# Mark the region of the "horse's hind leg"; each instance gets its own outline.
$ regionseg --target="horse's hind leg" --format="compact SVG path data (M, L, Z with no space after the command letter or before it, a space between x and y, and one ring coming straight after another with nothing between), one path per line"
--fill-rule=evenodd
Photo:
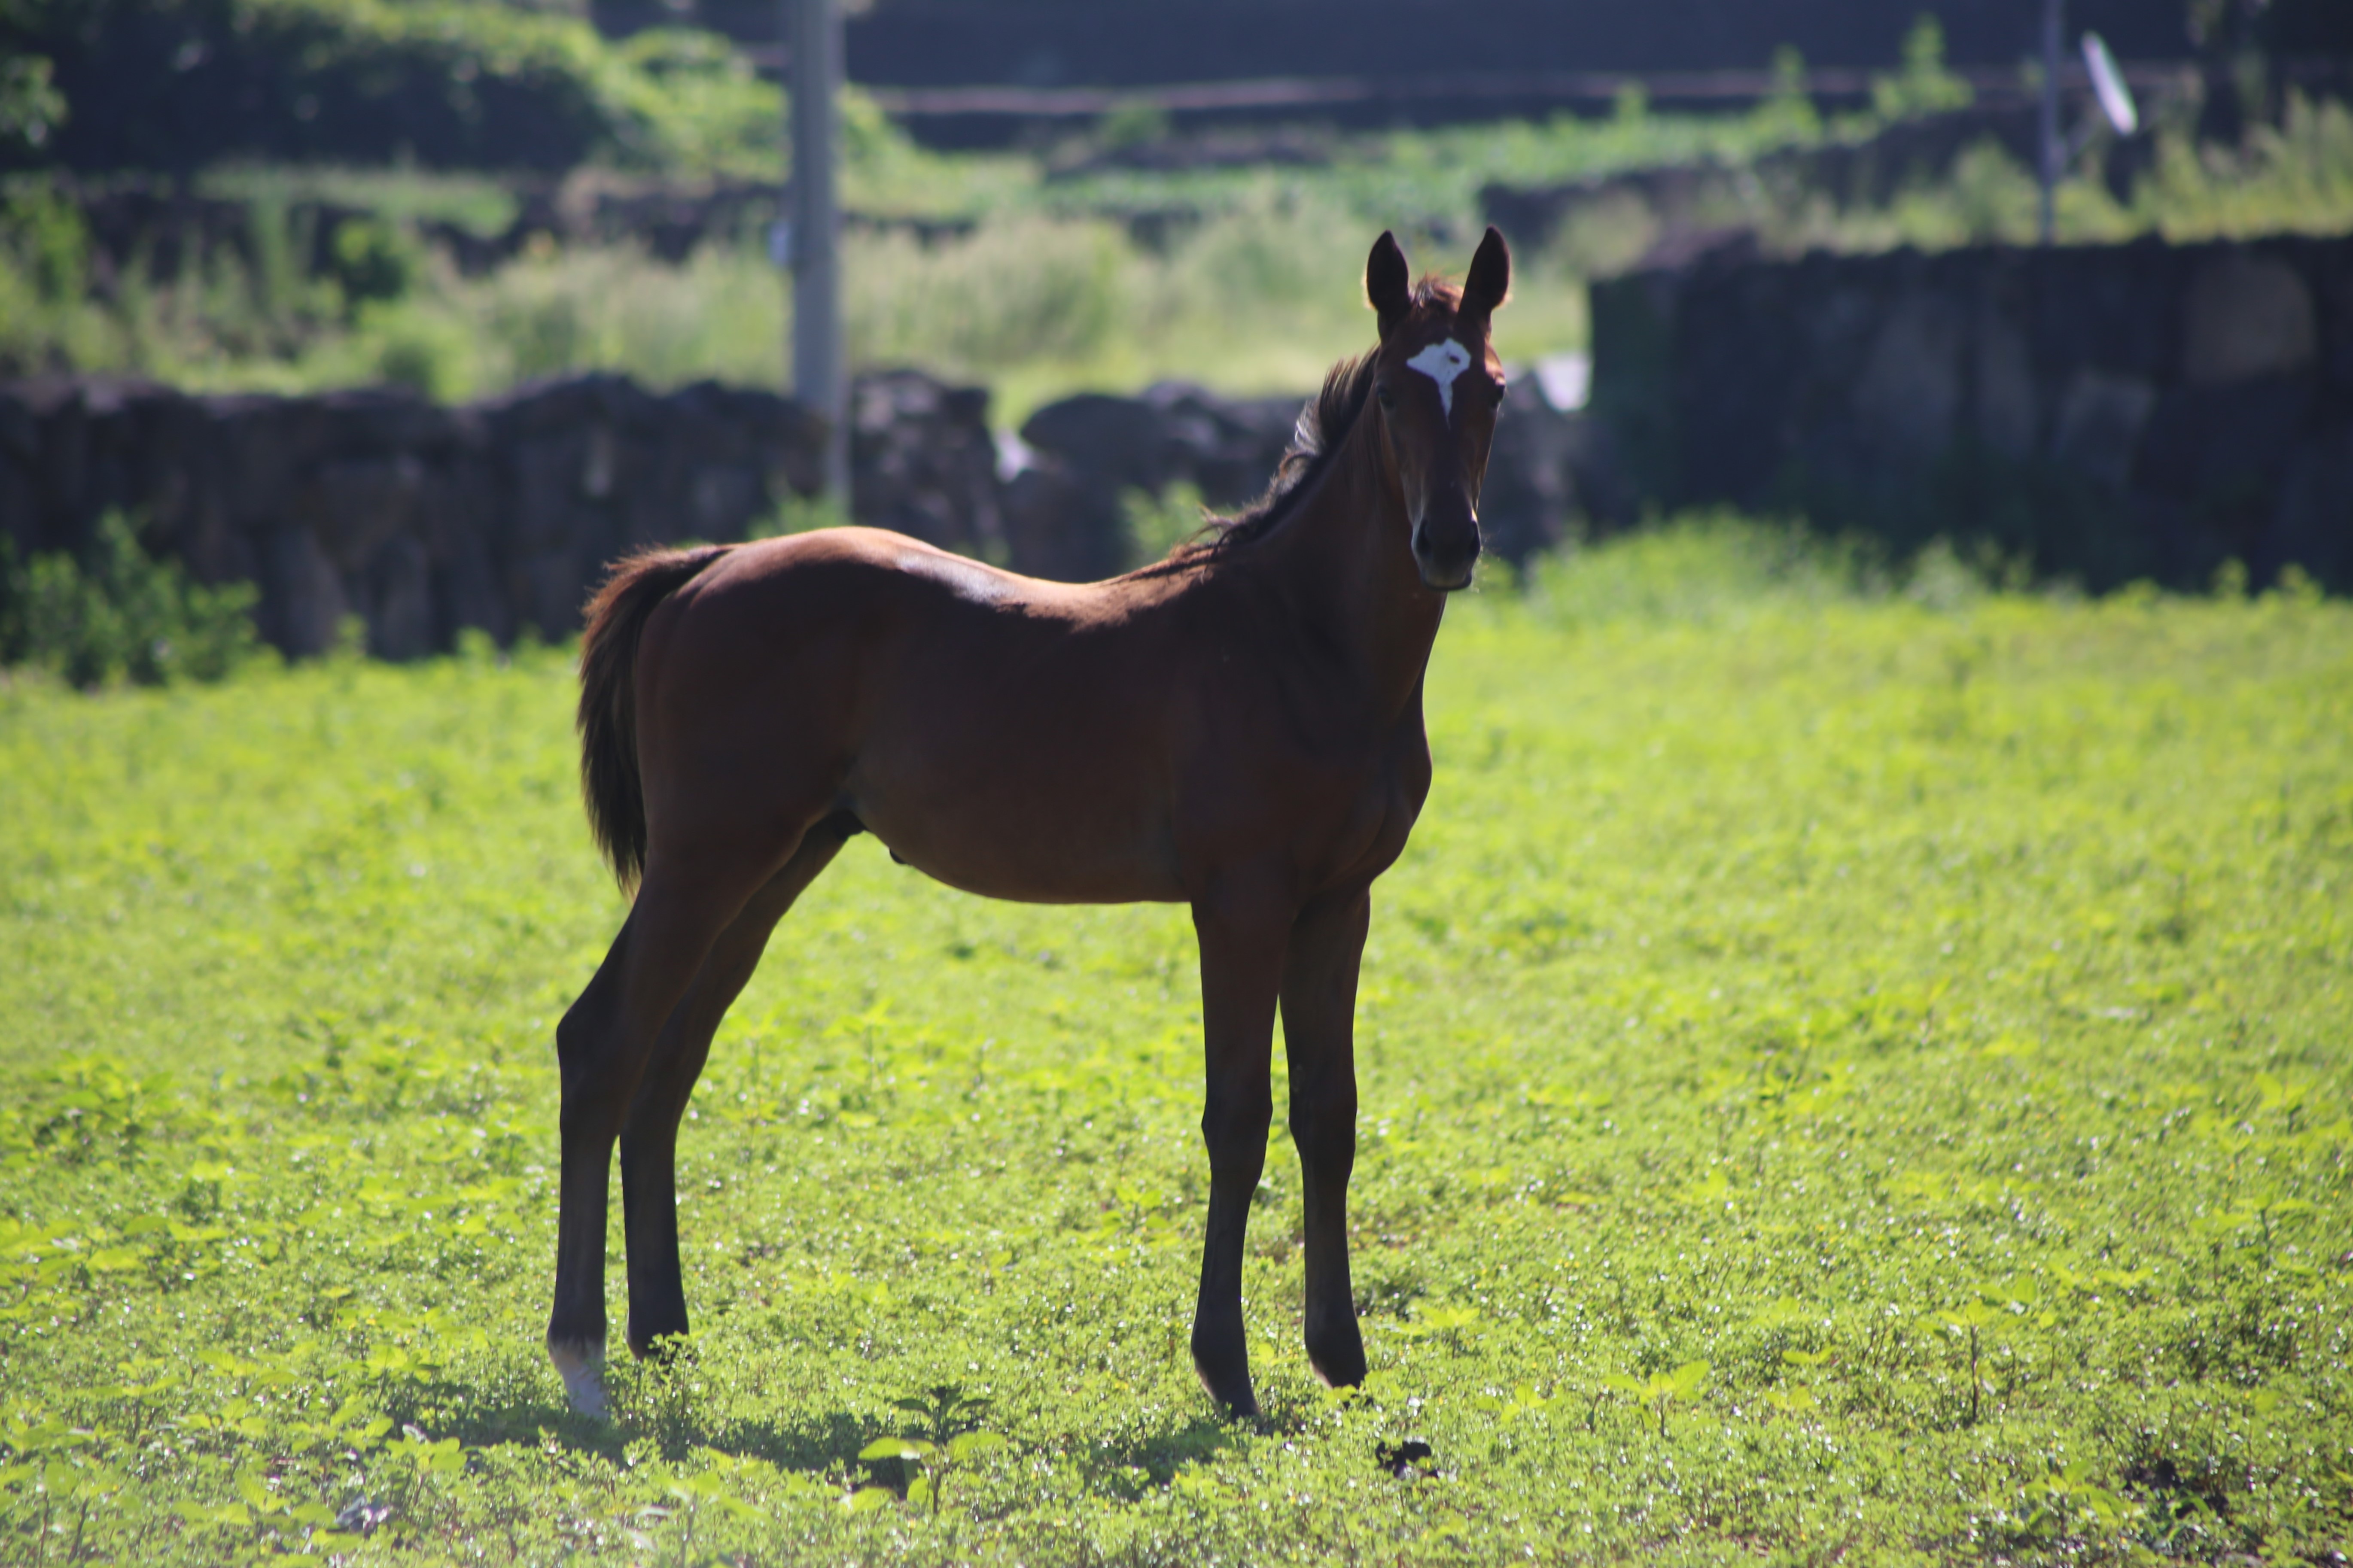
M628 1279L628 1343L640 1358L655 1351L665 1338L687 1334L689 1323L682 1285L675 1202L675 1153L678 1126L723 1016L755 971L774 926L857 830L854 822L826 819L809 829L793 857L748 902L716 941L690 988L664 1025L619 1140Z
M742 847L715 843L684 853L657 851L650 858L634 908L596 974L557 1027L557 1041L563 1089L557 1261L547 1346L575 1407L586 1415L604 1412L601 1370L606 1330L604 1276L610 1168L614 1145L663 1025L690 986L720 934L786 857L780 848L772 859L745 855Z

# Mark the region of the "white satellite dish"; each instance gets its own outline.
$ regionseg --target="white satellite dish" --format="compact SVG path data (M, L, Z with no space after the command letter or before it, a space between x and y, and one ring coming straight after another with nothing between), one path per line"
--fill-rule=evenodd
M2081 47L2094 89L2105 117L2119 135L2132 135L2137 129L2138 121L2135 100L2107 46L2096 32L2088 32L2083 36Z

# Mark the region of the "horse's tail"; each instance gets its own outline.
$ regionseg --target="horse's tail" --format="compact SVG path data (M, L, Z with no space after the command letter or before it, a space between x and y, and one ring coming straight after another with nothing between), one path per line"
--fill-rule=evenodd
M581 785L593 835L625 892L634 887L644 868L648 833L637 739L635 671L642 627L658 605L726 552L726 546L705 546L689 550L649 550L618 560L589 603L579 662L581 692L575 724L582 742Z

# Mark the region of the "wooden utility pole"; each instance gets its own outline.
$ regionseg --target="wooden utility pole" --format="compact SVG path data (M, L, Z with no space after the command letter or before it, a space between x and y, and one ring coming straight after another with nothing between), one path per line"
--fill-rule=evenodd
M828 422L824 495L846 509L849 501L848 397L840 302L839 199L837 179L837 90L842 74L843 32L839 0L783 0L789 60L788 118L791 149L788 259L794 277L792 364L794 396Z
M2063 0L2043 0L2042 25L2042 77L2039 128L2040 241L2046 247L2055 242L2055 188L2060 178L2063 147L2060 122L2060 68L2063 57Z

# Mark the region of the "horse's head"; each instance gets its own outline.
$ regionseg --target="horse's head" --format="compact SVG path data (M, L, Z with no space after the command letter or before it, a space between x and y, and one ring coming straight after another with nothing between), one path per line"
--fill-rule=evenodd
M1469 585L1481 545L1476 505L1505 383L1489 342L1491 314L1508 295L1510 259L1503 237L1490 226L1460 290L1431 278L1413 286L1405 257L1391 234L1385 232L1372 248L1366 273L1366 295L1378 315L1380 336L1373 390L1387 460L1403 494L1414 559L1424 584L1449 592Z

